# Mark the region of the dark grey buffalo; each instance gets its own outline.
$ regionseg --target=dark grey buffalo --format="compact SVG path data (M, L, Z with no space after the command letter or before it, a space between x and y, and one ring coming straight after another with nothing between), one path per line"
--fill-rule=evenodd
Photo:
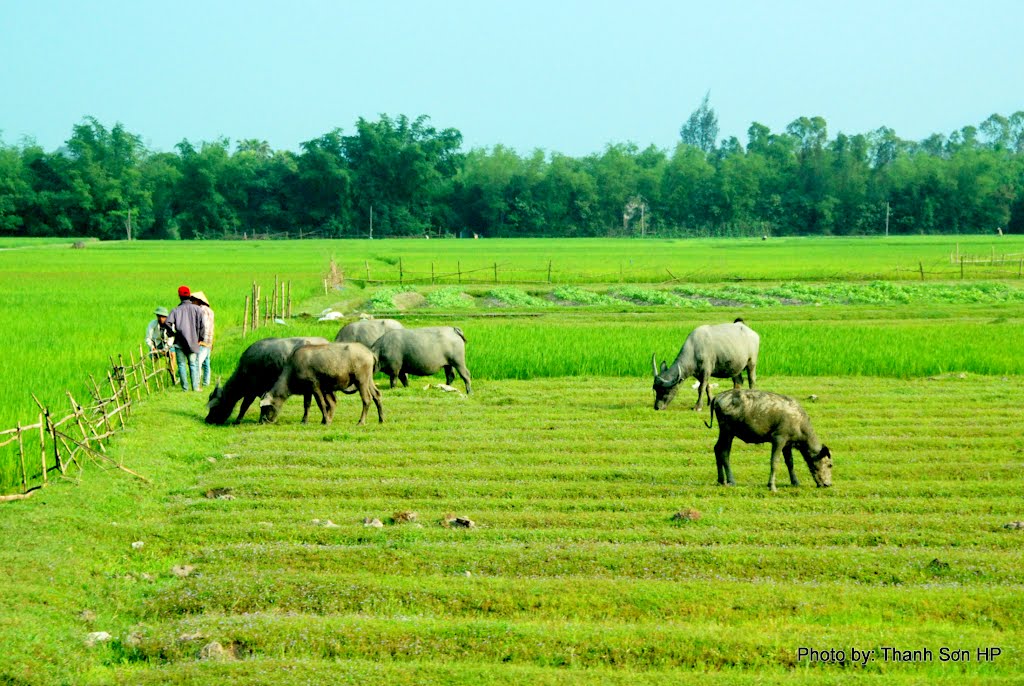
M732 378L735 389L742 386L742 372L746 370L750 389L755 386L756 368L759 350L759 335L737 318L733 323L727 324L699 326L690 333L672 365L668 367L663 361L659 372L655 355L652 355L655 397L654 410L661 410L668 406L676 394L680 383L693 375L698 380L697 401L693 409L701 410L704 395L710 401L709 378Z
M384 422L380 391L373 382L374 356L366 346L358 343L329 343L324 345L308 345L297 348L288 360L277 381L261 405L261 423L274 422L288 397L300 394L304 396L304 410L302 422L307 423L311 397L315 398L322 415L322 424L331 424L336 404L335 391L354 386L360 394L362 401L362 410L358 425L364 425L371 401L376 405L379 421Z
M340 330L335 338L335 342L358 342L369 348L387 331L405 328L400 322L392 319L362 319L347 324Z
M388 375L393 389L396 376L404 386L408 386L408 375L429 376L444 368L446 383L451 384L457 372L465 384L467 394L471 393L471 377L465 361L465 336L460 328L454 327L430 327L428 328L393 330L386 333L377 340L371 348L377 359L376 370Z
M719 436L714 448L718 473L718 484L734 485L729 459L733 439L737 437L749 444L772 443L770 476L768 486L771 491L776 491L776 471L780 455L784 458L793 487L799 485L794 469L792 452L794 448L801 453L818 487L830 487L832 482L832 460L830 450L819 440L807 414L797 401L790 397L774 393L745 389L734 389L716 395L710 405L711 419L704 424L711 429L716 416L719 424Z
M293 337L291 338L267 338L254 342L242 354L236 369L222 388L219 382L210 395L207 406L208 414L205 421L211 424L226 424L235 406L241 399L242 403L235 424L240 422L253 401L267 393L277 381L288 359L297 347L307 344L327 344L327 340L320 337Z

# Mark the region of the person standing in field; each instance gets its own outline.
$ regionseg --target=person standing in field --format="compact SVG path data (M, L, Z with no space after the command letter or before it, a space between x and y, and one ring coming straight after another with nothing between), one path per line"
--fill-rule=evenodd
M192 302L199 306L203 316L205 336L199 342L200 387L211 385L211 364L210 360L214 338L214 312L210 306L207 297L203 291L192 291L191 296Z
M167 308L160 306L155 309L154 313L157 317L148 324L145 341L152 357L171 355L171 344L165 326L166 321L169 314ZM171 363L173 364L174 360L172 355Z
M193 391L199 391L199 358L200 342L205 336L205 325L202 311L191 299L190 289L185 285L178 288L180 304L170 312L164 326L173 334L173 345L172 350L176 357L179 378L183 391L189 391L189 382Z

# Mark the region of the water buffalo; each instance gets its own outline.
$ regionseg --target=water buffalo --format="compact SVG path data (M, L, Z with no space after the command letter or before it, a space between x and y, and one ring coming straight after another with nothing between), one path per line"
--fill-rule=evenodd
M676 395L680 383L691 376L695 376L698 381L697 402L693 410L700 410L705 394L710 404L709 378L732 378L735 389L742 386L742 372L746 370L750 389L755 386L757 360L759 349L759 335L737 318L732 324L700 325L689 334L673 364L669 368L663 361L659 372L655 355L651 355L654 375L655 410L664 409Z
M361 319L345 325L338 333L335 338L335 342L357 342L369 347L387 331L405 328L400 322L392 319Z
M252 402L269 391L276 382L288 359L297 347L307 344L327 344L327 340L320 337L294 337L290 338L267 338L254 342L241 355L237 368L222 388L219 382L210 395L207 406L208 414L205 421L210 424L226 424L236 404L241 400L242 402L235 424L240 423Z
M376 371L380 371L389 376L392 389L397 376L404 386L408 386L408 375L429 376L444 368L446 383L451 384L456 371L465 384L467 394L471 393L471 377L465 361L465 336L460 328L454 327L432 327L428 328L392 330L386 333L377 340L371 348L377 359Z
M261 423L275 421L285 400L292 395L302 394L304 398L303 423L307 423L311 397L315 398L322 415L322 424L331 424L337 400L334 392L352 385L357 389L362 399L362 410L358 424L364 426L371 400L376 405L379 421L384 422L380 393L373 380L375 358L369 349L359 343L329 343L322 345L308 345L297 348L288 360L278 379L261 405Z
M710 404L710 422L705 422L706 427L711 428L717 415L719 426L719 436L714 448L718 473L718 484L734 485L729 459L733 438L737 437L749 444L772 443L770 476L768 486L771 491L776 491L776 472L779 456L783 455L793 486L799 485L794 469L792 452L794 448L800 451L818 487L831 487L832 460L830 450L820 442L806 413L797 401L790 397L768 392L745 389L734 389L716 395Z

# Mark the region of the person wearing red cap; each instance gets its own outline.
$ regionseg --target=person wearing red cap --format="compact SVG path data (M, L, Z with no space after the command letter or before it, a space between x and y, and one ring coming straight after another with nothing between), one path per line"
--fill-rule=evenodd
M170 312L164 325L173 336L173 351L176 357L179 379L183 390L188 392L190 384L193 391L198 391L200 387L200 376L199 359L200 343L206 336L204 316L201 310L190 298L191 292L187 286L179 286L178 291L180 305Z

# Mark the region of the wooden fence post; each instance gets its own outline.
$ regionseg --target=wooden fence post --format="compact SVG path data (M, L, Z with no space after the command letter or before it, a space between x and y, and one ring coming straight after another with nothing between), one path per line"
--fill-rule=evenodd
M404 274L403 261L401 257L399 257L399 280L400 284L404 284Z
M495 262L493 266L494 274L494 283L497 284L498 282L498 266L496 262Z
M27 474L25 460L24 448L22 434L22 429L19 421L16 425L16 431L22 476L22 492L27 491Z
M243 320L243 338L245 338L247 332L248 324L250 301L250 296L246 294L244 303Z
M462 281L461 261L457 261L458 280L458 282L461 286L462 282Z
M923 267L923 262L919 262L919 268L921 280L924 281L925 279L925 273Z
M291 319L292 317L292 310L291 287L291 282L292 281L288 280L287 285L287 304L286 313L288 318Z
M107 373L108 379L113 395L113 401L115 408L119 408L121 402L119 396L118 391L113 380L113 378L109 371ZM123 429L125 426L124 416L122 411L115 412L116 413ZM105 409L100 409L105 418L106 414Z
M552 284L552 261L549 260L548 268L547 273L547 280L548 284Z
M275 273L274 292L272 302L271 313L268 318L272 319L277 318L279 310L278 292L279 288L279 277Z
M42 474L42 479L45 486L47 482L46 451L45 440L44 416L41 412L38 416L39 418L39 433L40 451Z
M369 283L370 279L370 270L369 266L368 261L364 261L365 268L366 274L366 282Z
M431 284L435 284L435 266L433 261L431 261Z
M964 262L962 257L960 257L960 277L962 281L964 278Z

